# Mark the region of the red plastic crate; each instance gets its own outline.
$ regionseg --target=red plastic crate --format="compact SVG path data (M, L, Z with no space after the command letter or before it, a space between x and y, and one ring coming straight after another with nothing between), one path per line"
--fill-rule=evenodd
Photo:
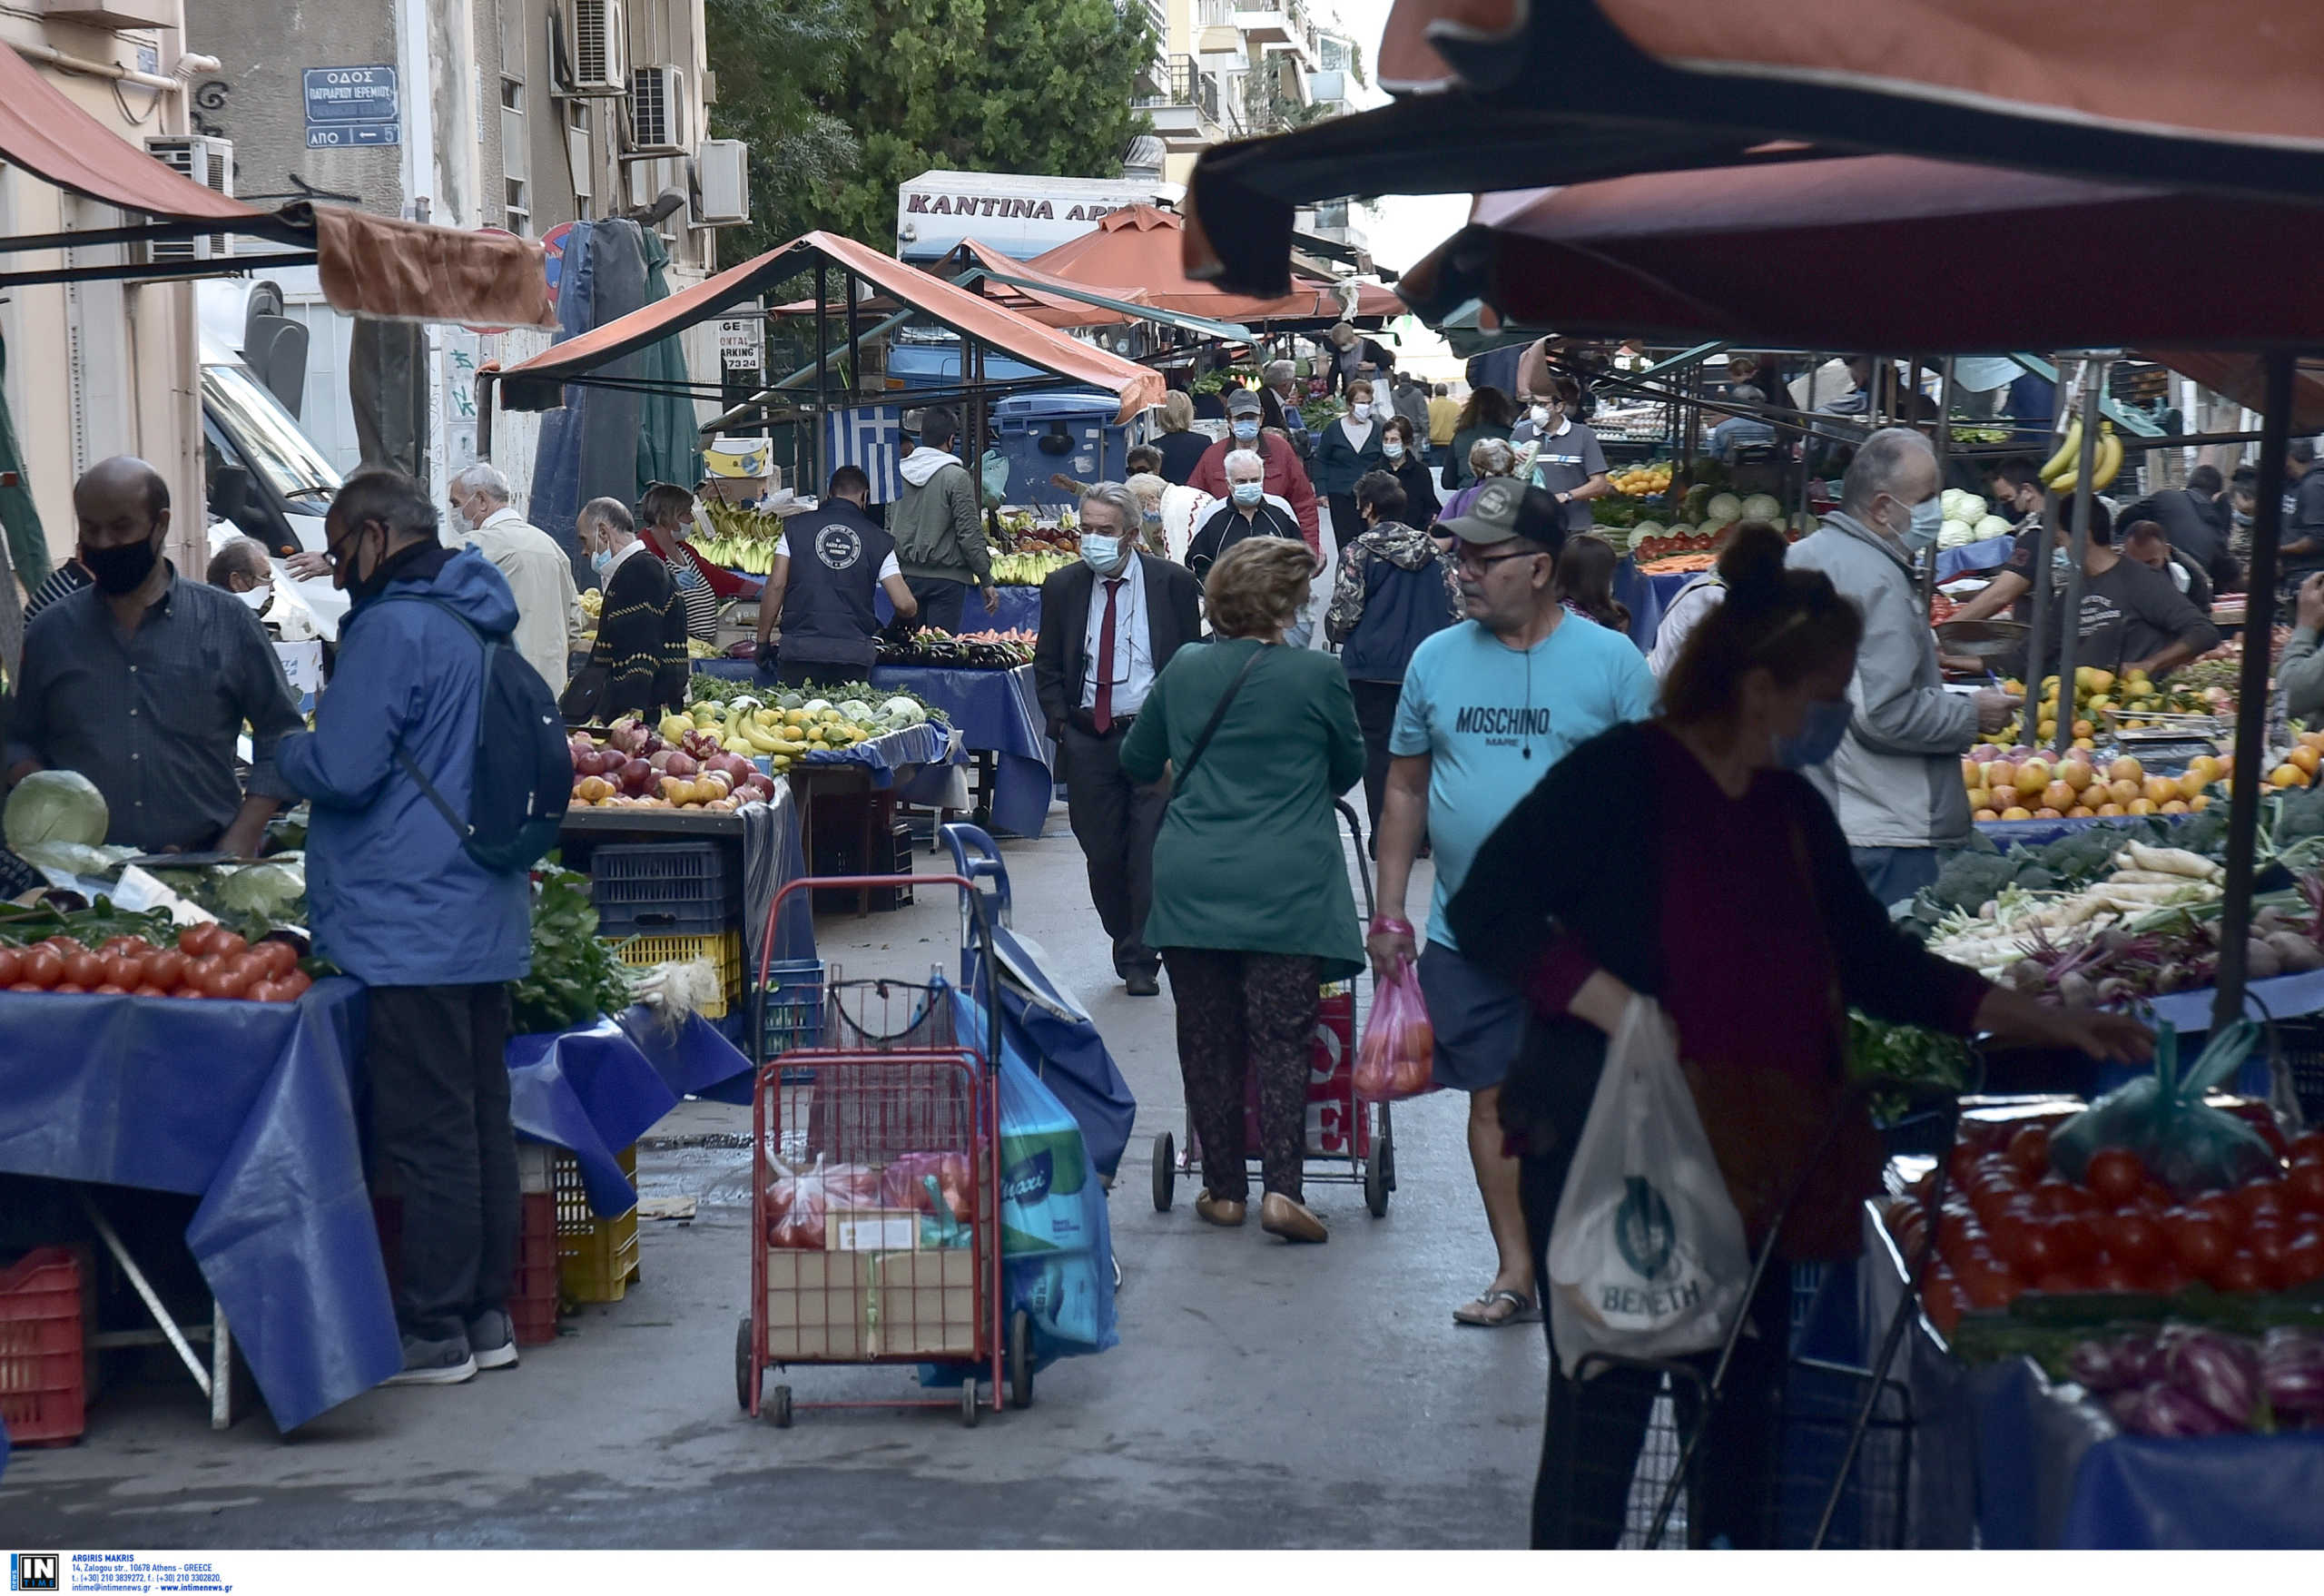
M554 1193L527 1192L521 1194L518 1255L507 1305L516 1341L520 1347L544 1345L556 1339L556 1322L558 1311L558 1257ZM401 1201L387 1195L374 1199L374 1211L391 1294L400 1286Z
M53 1246L36 1249L0 1274L0 1414L13 1444L67 1441L82 1435L86 1423L81 1266L69 1249Z
M520 1346L537 1346L555 1341L559 1301L556 1199L553 1193L525 1193L521 1197L521 1217L517 1263L507 1305L516 1343Z

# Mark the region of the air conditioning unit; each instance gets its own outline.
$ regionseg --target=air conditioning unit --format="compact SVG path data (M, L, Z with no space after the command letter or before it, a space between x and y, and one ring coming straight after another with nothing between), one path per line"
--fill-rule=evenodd
M698 193L698 225L710 227L746 224L751 219L747 144L742 140L711 139L699 145L695 163Z
M578 95L619 95L628 91L625 26L620 0L566 0L566 64L570 78L566 92Z
M682 154L687 147L687 109L684 72L675 66L655 65L636 68L630 74L629 123L631 135L629 153L640 155Z
M185 178L231 198L233 192L233 146L231 141L202 135L155 135L145 139L146 152ZM140 247L147 263L231 259L234 253L232 233L220 232L183 240L149 242Z

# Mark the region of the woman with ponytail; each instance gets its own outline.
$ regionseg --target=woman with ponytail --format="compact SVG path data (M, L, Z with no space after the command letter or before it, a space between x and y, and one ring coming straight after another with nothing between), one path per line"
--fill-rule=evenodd
M1774 1240L1777 1259L1810 1261L1854 1256L1861 1201L1876 1187L1882 1150L1865 1110L1845 1084L1848 1009L1965 1037L1980 1031L2125 1061L2148 1056L2149 1033L2128 1017L2040 1006L1932 955L1897 929L1864 884L1828 805L1798 771L1828 758L1846 729L1861 616L1820 572L1787 568L1783 537L1762 524L1739 528L1719 563L1726 600L1699 619L1671 672L1658 719L1614 727L1567 754L1489 839L1447 911L1452 929L1468 956L1526 993L1535 1020L1500 1098L1502 1125L1521 1156L1521 1191L1537 1277L1550 1284L1544 1259L1561 1195L1611 1036L1635 995L1653 1000L1672 1027L1705 1130L1754 1248L1766 1244L1786 1198L1799 1190ZM1611 1547L1621 1532L1630 1475L1660 1376L1617 1368L1578 1384L1560 1371L1552 1333L1548 1426L1532 1513L1536 1547ZM1788 1269L1766 1272L1709 1424L1693 1522L1704 1538L1763 1545L1773 1423L1787 1349ZM1681 1386L1680 1424L1690 1429L1703 1419Z

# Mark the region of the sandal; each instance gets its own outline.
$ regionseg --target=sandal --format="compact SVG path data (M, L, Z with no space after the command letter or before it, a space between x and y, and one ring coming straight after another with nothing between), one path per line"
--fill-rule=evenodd
M1466 1326L1493 1328L1513 1324L1539 1322L1541 1315L1538 1305L1521 1295L1504 1289L1489 1289L1472 1302L1454 1310L1452 1316L1455 1324ZM1497 1312L1504 1304L1507 1311Z

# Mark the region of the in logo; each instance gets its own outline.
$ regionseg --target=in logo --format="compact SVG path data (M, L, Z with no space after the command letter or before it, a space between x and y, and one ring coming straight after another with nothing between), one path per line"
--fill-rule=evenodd
M861 559L863 550L861 536L851 528L837 524L822 527L815 535L815 549L818 559L829 569L838 571L850 569Z
M10 1555L11 1591L61 1591L60 1573L60 1554L54 1552L39 1553L20 1552Z
M1053 1179L1053 1154L1045 1148L1005 1171L1002 1181L1003 1200L1024 1205L1039 1204L1048 1197Z
M1659 1191L1643 1177L1632 1176L1627 1179L1625 1196L1616 1217L1616 1244L1626 1264L1642 1279L1655 1280L1669 1266L1675 1249L1675 1226L1668 1206Z

